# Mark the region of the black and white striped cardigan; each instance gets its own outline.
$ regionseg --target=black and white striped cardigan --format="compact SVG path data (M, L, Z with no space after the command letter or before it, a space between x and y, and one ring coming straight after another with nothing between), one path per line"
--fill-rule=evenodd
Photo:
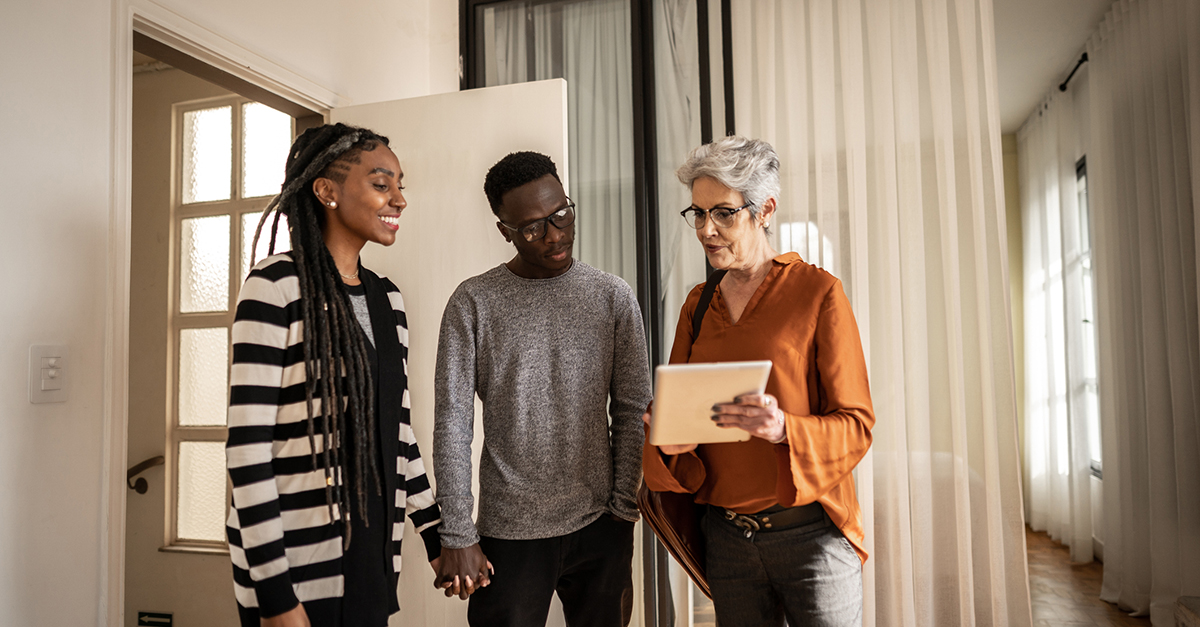
M286 253L265 258L254 267L241 290L232 331L233 347L228 421L227 464L234 491L227 526L237 603L245 608L257 608L262 616L278 615L300 603L343 596L341 522L331 519L325 493L326 481L320 454L315 468L307 434L305 392L306 373L303 358L303 327L298 276L292 258ZM395 492L392 535L394 572L401 571L401 543L406 513L422 537L431 558L441 550L437 530L440 518L409 419L410 400L407 385L407 327L402 296L394 284L384 278L380 281L393 310L404 363L401 380L382 381L380 385L403 386L397 446L383 444L385 453L396 452ZM315 421L320 419L320 401L314 398ZM316 440L319 453L324 440L319 434Z

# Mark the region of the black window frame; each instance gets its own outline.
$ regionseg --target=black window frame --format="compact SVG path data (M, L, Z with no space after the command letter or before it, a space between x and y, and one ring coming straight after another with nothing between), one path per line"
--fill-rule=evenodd
M628 0L630 6L634 160L635 239L637 274L637 295L642 315L651 368L665 362L663 330L658 184L654 175L658 170L655 82L653 0ZM675 623L668 568L671 557L647 525L643 527L643 584L645 625L664 627ZM475 47L478 36L477 11L480 7L524 1L534 5L563 0L459 0L459 65L460 91L484 87L479 55ZM696 0L698 75L700 86L700 108L701 144L713 141L712 103L714 97L711 78L709 23L709 0ZM735 126L731 0L720 0L722 70L725 135L735 134Z
M637 265L637 291L652 365L662 363L661 344L662 325L661 316L661 288L659 254L659 232L657 219L657 181L647 173L657 172L657 162L653 63L643 62L653 55L652 4L650 0L629 0L631 11L631 51L634 157L635 242ZM483 77L474 43L478 36L476 17L478 8L489 5L498 5L520 0L460 0L460 90L465 90L483 87ZM556 2L562 0L522 0L533 4Z

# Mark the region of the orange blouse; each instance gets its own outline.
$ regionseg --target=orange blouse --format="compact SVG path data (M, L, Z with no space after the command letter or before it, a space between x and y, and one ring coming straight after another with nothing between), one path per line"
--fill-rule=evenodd
M696 341L692 341L691 322L703 285L694 287L682 308L669 363L695 363L770 359L773 364L766 391L776 397L786 419L787 441L778 445L753 437L747 442L702 444L692 452L676 456L664 455L646 439L643 457L645 479L651 490L694 493L696 502L724 507L742 513L754 513L777 504L791 507L818 501L866 562L862 518L851 473L871 445L874 419L863 352L856 322L839 280L825 271L802 261L796 252L775 257L771 271L749 301L739 321L733 325L718 285Z

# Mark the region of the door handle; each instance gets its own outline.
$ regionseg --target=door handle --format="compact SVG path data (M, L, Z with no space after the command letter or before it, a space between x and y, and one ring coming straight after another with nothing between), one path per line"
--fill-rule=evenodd
M127 473L127 483L129 488L134 490L139 494L145 494L148 489L148 484L145 478L139 477L136 482L132 481L134 477L151 468L165 463L165 458L160 455L145 460L130 468Z

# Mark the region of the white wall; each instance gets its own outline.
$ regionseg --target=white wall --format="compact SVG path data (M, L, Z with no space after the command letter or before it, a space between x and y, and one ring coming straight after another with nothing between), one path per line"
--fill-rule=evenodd
M59 0L55 2L9 3L0 28L0 163L5 183L0 200L0 267L5 268L0 306L0 545L0 625L100 625L103 558L101 550L105 364L104 354L109 230L126 228L126 224L111 224L112 163L113 137L112 49L114 14L113 0ZM334 4L309 0L173 0L163 5L254 52L358 103L454 90L457 82L457 4L436 0L355 0ZM33 406L27 400L27 349L34 343L66 343L71 349L68 402Z
M74 2L68 11L59 3L20 3L21 18L0 20L0 166L5 180L0 231L0 267L5 268L0 313L0 501L0 621L7 625L95 625L98 598L102 412L102 351L104 336L105 268L109 207L109 5L95 0ZM32 406L28 401L27 363L30 344L59 343L70 346L68 402Z

